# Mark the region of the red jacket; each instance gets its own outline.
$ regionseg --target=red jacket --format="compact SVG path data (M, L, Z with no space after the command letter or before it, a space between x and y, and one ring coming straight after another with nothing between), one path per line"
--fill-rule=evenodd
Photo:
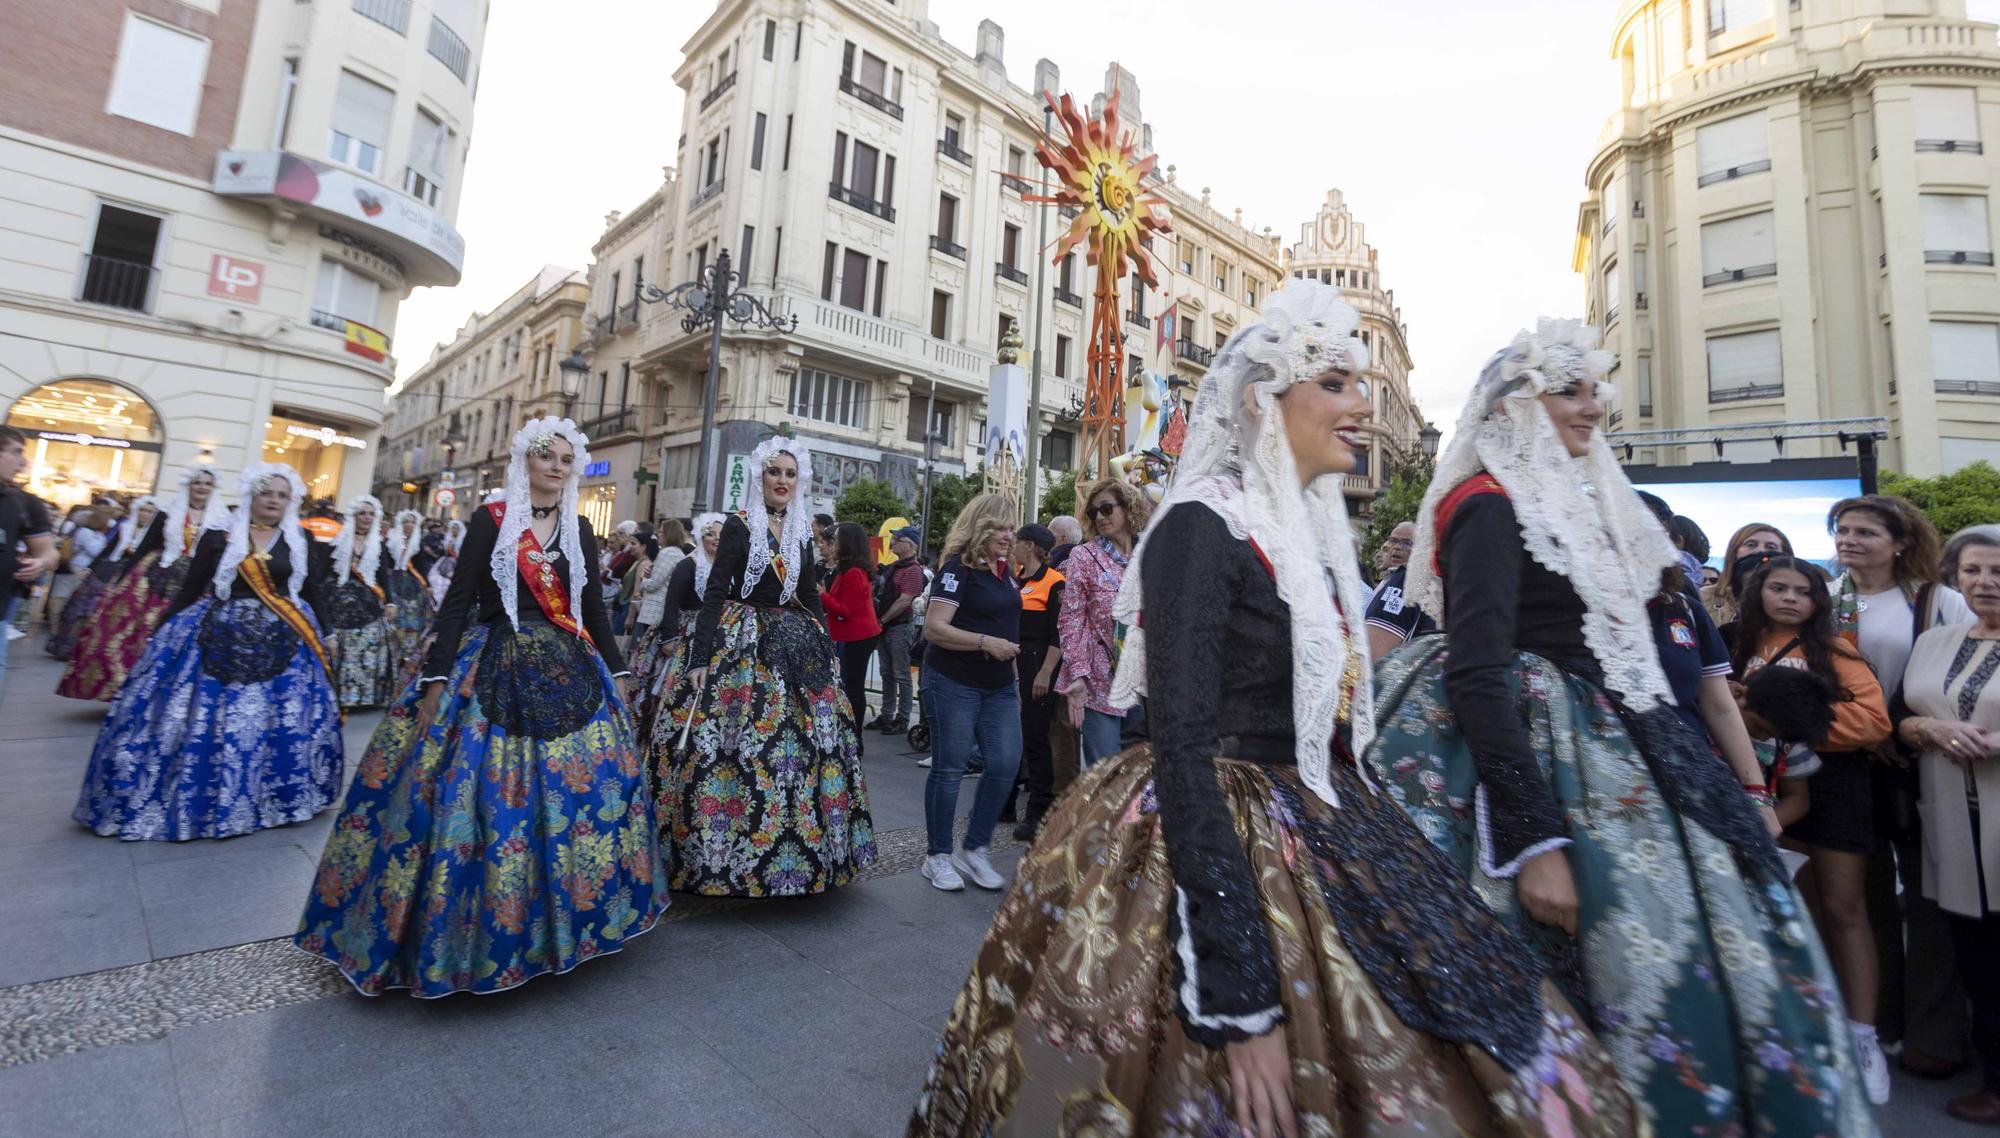
M831 638L836 642L844 643L867 640L880 635L882 630L875 612L872 581L868 573L861 568L850 568L840 573L821 597Z

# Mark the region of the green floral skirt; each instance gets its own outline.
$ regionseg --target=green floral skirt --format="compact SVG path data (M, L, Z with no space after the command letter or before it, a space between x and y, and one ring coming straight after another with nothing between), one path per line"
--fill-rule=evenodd
M1605 690L1534 655L1518 655L1509 682L1572 842L1565 850L1582 904L1577 938L1526 918L1512 882L1482 872L1474 807L1478 771L1443 688L1446 637L1429 635L1404 646L1377 666L1377 738L1366 757L1385 791L1407 811L1428 838L1461 866L1477 893L1543 955L1549 971L1587 1014L1661 1138L1779 1135L1785 1138L1867 1138L1878 1133L1860 1086L1842 1001L1818 939L1794 887L1753 865L1712 834L1666 807L1648 763Z

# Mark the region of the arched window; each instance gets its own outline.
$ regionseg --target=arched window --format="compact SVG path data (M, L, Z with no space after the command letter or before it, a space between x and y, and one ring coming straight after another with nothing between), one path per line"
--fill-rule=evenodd
M126 386L101 379L75 378L52 381L29 391L7 409L5 424L26 434L27 491L66 509L107 493L127 497L151 493L157 485L163 436L157 414L141 395Z

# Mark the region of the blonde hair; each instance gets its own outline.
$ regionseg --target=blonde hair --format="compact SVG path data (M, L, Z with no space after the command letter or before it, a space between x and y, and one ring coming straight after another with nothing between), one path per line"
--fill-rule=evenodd
M1001 494L988 493L976 496L964 507L954 521L943 545L941 559L947 560L955 555L971 568L986 568L990 563L985 560L985 547L995 533L1014 529L1018 514L1017 505Z
M1095 521L1089 514L1091 506L1101 494L1109 493L1116 497L1124 510L1129 537L1135 541L1145 528L1152 508L1150 500L1136 487L1121 479L1107 477L1097 480L1089 486L1088 491L1077 499L1078 518L1085 534L1096 534Z

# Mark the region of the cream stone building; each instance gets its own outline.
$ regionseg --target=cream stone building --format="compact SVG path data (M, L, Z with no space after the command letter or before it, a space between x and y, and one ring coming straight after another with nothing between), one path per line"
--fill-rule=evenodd
M370 488L385 389L392 378L396 307L412 287L458 281L464 245L453 225L471 127L486 6L481 0L68 0L64 4L0 3L0 415L29 434L29 489L63 504L103 491L142 493L171 485L187 463L212 461L231 485L234 471L259 459L298 466L314 495L343 498Z
M1366 495L1371 501L1397 462L1417 462L1422 456L1420 433L1428 423L1414 402L1408 379L1412 364L1405 326L1393 292L1385 285L1377 250L1367 243L1365 227L1353 218L1340 190L1330 190L1315 218L1301 227L1301 239L1287 251L1285 265L1292 278L1314 279L1339 288L1362 317L1358 334L1369 349L1371 392L1379 436L1363 468L1347 476L1350 497Z
M956 473L975 463L989 372L1005 328L1013 325L1042 357L1041 458L1044 468L1067 469L1076 461L1077 431L1065 412L1080 402L1094 276L1080 253L1051 265L1037 243L1056 239L1065 222L1051 206L1045 239L1031 202L1040 171L1032 152L1044 125L1039 89L1063 90L1053 64L1039 62L1032 90L1009 79L1002 28L987 20L970 55L939 37L924 0L820 0L800 6L765 0L724 0L688 42L674 79L688 95L673 176L652 199L607 228L593 272L593 382L634 397L646 468L661 473L656 514L683 515L693 494L708 334L683 330L680 311L641 302L635 328L625 318L635 277L671 289L728 251L748 290L798 326L786 333L725 328L711 503L737 506L730 476L759 440L782 428L808 437L815 452L812 504L823 510L855 479L883 477L914 503L923 475L927 433L942 439L937 469ZM1155 180L1173 212L1175 234L1156 242L1160 287L1122 295L1127 351L1149 370L1198 378L1215 338L1239 326L1283 276L1279 241L1188 193L1170 167ZM1121 89L1121 115L1152 152L1135 77L1113 67L1104 85ZM1155 320L1175 300L1183 317L1177 335L1163 346ZM603 413L622 416L629 407L612 395Z
M1611 43L1623 90L1586 175L1591 195L1580 211L1575 262L1588 279L1586 309L1620 359L1614 429L1679 428L1869 416L1890 420L1883 466L1927 477L1979 460L2000 461L2000 277L1994 265L1995 186L2000 180L2000 59L1991 25L1967 21L1963 0L1627 0L1618 6ZM1728 444L1730 460L1776 458L1773 444ZM1785 457L1831 456L1839 444L1801 441L1786 447ZM1637 456L1673 463L1714 457L1702 449Z
M672 266L674 223L680 196L674 168L668 167L661 186L628 214L612 211L599 241L593 246L583 352L590 366L581 383L574 414L590 441L595 464L582 480L584 497L602 503L619 518L645 521L664 516L687 517L693 465L669 489L669 500L663 509L658 439L668 427L670 389L656 371L641 366L646 344L641 332L641 318L677 317L642 301L641 294L662 266ZM699 413L699 386L681 383L678 394L689 405L680 409Z
M503 488L512 439L522 422L546 415L576 415L579 395L566 399L561 364L583 343L588 289L583 271L547 265L488 313L474 313L448 344L437 345L428 361L398 386L382 429L382 454L375 473L375 492L388 509L414 508L432 517L465 519L491 490ZM587 476L579 507L604 532L614 503Z

